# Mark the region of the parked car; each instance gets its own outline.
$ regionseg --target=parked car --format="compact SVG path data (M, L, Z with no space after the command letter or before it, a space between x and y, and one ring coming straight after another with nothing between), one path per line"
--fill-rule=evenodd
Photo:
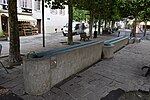
M79 30L80 32L79 28L80 22L73 22L72 25L72 31L73 35L75 35L79 34ZM67 36L68 32L68 22L64 27L63 25L62 32L64 36Z
M98 30L98 28L96 28L96 30L95 29L95 27L93 27L92 29L92 33L93 35L94 31L99 31ZM86 32L88 35L89 33L89 28L87 28L83 31Z

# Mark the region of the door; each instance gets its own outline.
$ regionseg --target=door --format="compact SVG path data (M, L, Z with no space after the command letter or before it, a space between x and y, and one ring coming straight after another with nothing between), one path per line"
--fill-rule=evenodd
M41 33L41 19L37 19L37 23L38 33Z
M1 19L2 24L1 22L2 26L2 29L4 33L5 36L8 36L8 17L6 16L2 16Z

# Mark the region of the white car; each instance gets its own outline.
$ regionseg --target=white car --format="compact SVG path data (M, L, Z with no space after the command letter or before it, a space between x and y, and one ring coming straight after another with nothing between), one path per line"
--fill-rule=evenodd
M86 34L87 35L89 36L90 35L89 32L89 28L86 28L84 31ZM94 33L95 29L93 26L92 31L92 35ZM98 31L98 28L96 28L96 31Z
M79 29L75 29L77 28L75 27L80 25L80 22L73 22L72 25L72 31L73 35L77 35L79 33ZM68 23L62 28L62 32L64 36L67 36L68 32Z
M72 25L72 31L73 35L77 35L83 31L79 28L77 29L76 30L76 26L81 27L79 26L83 23L77 22L73 22ZM64 36L67 36L68 32L68 23L62 28L62 32ZM88 25L85 25L85 28L84 33L85 31L88 36L89 34L89 30ZM92 33L94 33L95 29L93 26ZM97 29L96 32L98 29L97 27Z

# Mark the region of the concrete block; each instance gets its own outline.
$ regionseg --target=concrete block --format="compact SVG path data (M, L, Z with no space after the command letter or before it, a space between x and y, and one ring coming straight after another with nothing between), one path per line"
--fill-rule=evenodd
M141 42L141 38L135 38L135 43L140 43Z
M50 78L51 74L50 65L50 60L48 59L39 59L37 60L24 60L23 72L24 82L25 90L28 94L35 95L40 95L48 91L49 91L51 83L51 79L50 81L51 77Z
M92 42L91 44L89 43L86 45L77 46L76 48L66 49L65 49L66 51L56 53L48 55L44 57L38 58L29 58L25 57L23 60L23 70L24 82L25 90L28 94L35 95L41 95L46 92L50 90L50 88L72 75L75 74L85 68L100 60L101 59L103 43L102 41L98 41L96 42Z
M119 50L128 44L129 40L127 36L126 38L123 38L119 40L112 42L113 45L115 45L114 48L114 52L118 51Z
M130 40L129 38L129 44L133 44L135 42L135 38L133 36Z
M111 46L104 46L103 49L103 58L113 58L114 50L114 45L109 45Z
M106 44L108 43L108 45L106 45L103 47L103 58L112 58L114 53L122 48L127 45L129 41L128 37L119 38L121 37L110 40L106 41Z

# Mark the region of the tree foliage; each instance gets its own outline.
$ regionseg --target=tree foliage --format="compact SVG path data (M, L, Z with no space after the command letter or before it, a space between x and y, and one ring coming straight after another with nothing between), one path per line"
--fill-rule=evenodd
M145 19L147 15L148 15L147 10L150 5L150 0L117 0L120 2L118 4L121 6L118 6L120 16L123 17L127 17L132 15L133 16L135 20L133 24L133 32L132 30L133 36L135 36L136 30L136 26L137 18L138 20L140 15L141 17L141 18Z
M50 9L63 9L64 7L64 5L68 5L68 9L69 19L68 25L69 23L68 32L68 44L71 45L73 44L73 40L72 27L73 13L73 0L45 0L45 1L48 5L48 6L52 8Z
M150 9L149 11L150 4L150 0L73 0L72 2L72 6L77 8L73 11L74 13L73 18L78 21L80 20L84 20L85 18L83 10L85 11L86 10L90 12L90 14L89 14L91 19L90 20L90 24L92 24L92 22L93 18L99 20L103 19L104 20L108 22L112 21L114 22L119 20L123 18L127 18L128 16L132 16L137 20L139 18L144 20L148 20L149 19L149 15ZM54 0L55 2L56 3L52 2L55 9L57 3L58 8L63 8L63 6L61 5L67 4L68 0ZM48 1L52 1L50 0L45 0ZM81 17L80 15L81 13ZM78 10L79 9L81 10Z
M140 12L146 10L144 9L150 6L150 0L120 0L118 4L119 14L120 12L121 17L127 17L133 15L135 17L139 16Z
M73 20L78 21L86 21L87 17L86 15L89 13L87 10L81 10L75 7L74 6L73 13ZM89 18L88 17L88 19L89 19Z

